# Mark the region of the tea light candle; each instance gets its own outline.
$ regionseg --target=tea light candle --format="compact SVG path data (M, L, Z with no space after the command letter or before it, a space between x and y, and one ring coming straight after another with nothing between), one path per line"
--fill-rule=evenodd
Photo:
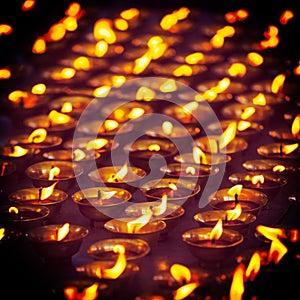
M91 160L96 160L102 155L98 152L78 149L73 151L70 149L64 149L60 150L56 150L45 152L43 153L43 157L49 160L54 160L71 161L73 160L77 163L85 162Z
M75 192L72 196L72 200L78 207L81 213L90 220L92 228L96 228L100 224L109 220L112 218L117 218L121 216L124 212L127 203L132 197L131 193L124 189L113 187L115 188L103 187L96 187L94 188L88 188Z
M201 187L192 181L174 178L163 178L159 180L151 180L141 185L140 189L145 196L149 201L156 201L162 199L163 195L167 195L169 202L174 203L180 206L190 199L194 198L200 191Z
M227 188L216 191L215 193L209 196L209 206L214 209L221 210L227 210L234 209L238 202L241 206L243 212L248 212L253 214L257 216L263 207L267 204L268 200L268 196L264 193L260 191L254 189L244 188L242 187L240 194L237 193L232 196L230 192L230 188Z
M240 119L246 120L250 122L254 122L263 123L267 122L273 116L274 112L274 110L271 106L267 105L262 106L262 105L245 104L237 103L233 103L235 104L230 104L223 107L221 113L225 119L237 119L242 120ZM248 114L249 111L249 116Z
M257 153L262 156L268 158L278 159L283 160L296 160L300 158L300 153L299 144L297 143L291 143L283 142L281 143L273 143L262 145L257 148Z
M66 223L64 224L52 224L34 227L27 231L26 236L28 240L32 245L37 253L43 258L50 261L57 260L70 260L72 256L78 252L81 246L83 240L89 233L88 229L82 226L74 224L69 224L67 234L62 240L58 236L58 230L62 228Z
M49 187L57 181L57 188L65 191L73 185L78 177L83 174L84 170L77 164L71 162L65 161L43 161L30 165L25 171L25 173L32 182L35 187ZM57 173L51 178L50 171L56 167Z
M215 240L210 240L210 234L213 228L204 227L202 228L194 228L187 231L182 234L182 240L187 246L191 254L197 258L201 266L210 267L219 267L223 264L233 255L237 248L244 240L243 235L239 232L234 230L228 229L224 229L220 238Z
M23 189L19 189L9 194L8 199L13 203L11 204L38 206L38 207L43 206L47 207L49 210L49 219L53 217L58 215L61 209L63 202L68 199L68 194L61 190L53 188L52 193L50 189L50 194L47 198L43 199L41 196L41 188L25 188Z
M238 218L237 218L233 220L227 220L227 211L225 210L210 210L208 211L200 212L194 215L193 219L197 222L200 227L214 227L217 223L219 219L222 219L222 224L223 228L231 229L234 230L238 231L244 235L248 232L250 225L254 223L256 221L257 217L253 214L246 212L241 212L241 213Z
M19 230L21 233L31 228L38 226L43 225L45 221L48 217L50 212L49 208L39 205L15 204L10 205L2 205L0 209L0 213L1 219L0 221L1 227L9 228Z
M292 143L294 142L298 142L300 139L300 132L298 132L295 134L292 133L291 128L290 128L286 126L272 130L269 131L269 135L277 141L284 141Z

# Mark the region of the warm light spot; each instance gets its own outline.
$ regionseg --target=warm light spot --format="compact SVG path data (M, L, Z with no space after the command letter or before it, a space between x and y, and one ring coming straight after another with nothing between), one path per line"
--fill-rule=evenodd
M197 52L190 54L185 57L185 62L188 64L196 64L200 62L204 59L204 54L200 52Z
M109 92L110 92L111 88L110 86L105 85L100 87L99 87L94 90L93 93L93 94L95 97L104 98L107 96L108 96Z
M264 94L262 93L258 93L252 100L252 101L254 105L258 105L265 106L266 104L266 99Z
M278 264L283 257L288 251L288 249L280 240L276 239L274 239L273 241L272 239L271 245L269 251L268 260L269 262L274 261L275 264Z
M192 68L188 65L182 65L178 67L173 71L173 75L177 77L186 76L191 76L193 72Z
M19 212L19 211L17 207L11 206L10 208L9 206L8 212L11 213L18 214Z
M59 112L55 110L52 110L48 115L48 117L51 123L54 124L65 124L69 122L70 122L71 118L70 116Z
M85 70L85 71L90 69L91 65L89 60L88 58L84 56L80 56L75 59L73 63L73 67L77 70Z
M13 150L12 152L8 154L8 156L13 157L20 157L26 155L28 153L28 149L26 149L18 145L14 146L13 145Z
M222 78L222 79L218 81L217 85L211 88L214 92L219 93L226 91L230 85L231 82L229 78L227 77L226 77Z
M198 108L199 104L195 101L192 101L182 106L182 111L185 113L191 115L189 114L193 114L191 113Z
M128 172L128 170L127 161L118 171L109 178L108 177L108 182L112 182L121 181L124 179Z
M0 24L0 38L3 34L7 35L11 34L13 31L13 30L12 26L11 26L7 24Z
M180 287L176 290L173 293L173 300L179 300L184 299L190 295L199 285L199 283L193 282L191 283L189 283Z
M131 9L123 10L120 14L120 15L123 19L127 20L131 20L139 16L140 12L137 8L129 8Z
M65 12L66 17L67 16L71 16L73 17L77 16L81 9L81 5L77 2L72 2L69 6Z
M240 216L242 212L242 208L240 204L238 203L235 207L234 209L230 210L226 210L226 221L235 220Z
M296 150L299 146L299 144L298 143L294 143L294 144L283 145L282 148L282 153L287 155L288 154L289 154Z
M270 240L273 240L281 238L287 238L285 230L282 228L275 228L263 225L257 225L256 227L256 231L261 234L265 237Z
M136 75L141 73L147 68L151 61L152 57L151 52L149 51L147 51L144 55L136 59L135 59L134 63L133 74L137 74Z
M176 91L177 89L176 83L174 79L169 79L167 80L163 83L162 83L160 87L160 91L165 93L170 92Z
M239 121L237 124L237 130L239 131L243 131L250 127L251 127L251 123L247 121Z
M193 159L196 164L208 164L208 162L205 154L199 147L195 146L193 148Z
M149 51L153 60L157 60L159 58L163 56L167 48L167 44L162 42L162 43L155 44L151 46L149 46Z
M236 15L239 21L242 21L248 18L249 14L247 10L243 9L240 9L236 11Z
M108 19L100 19L95 22L93 30L94 36L97 41L102 40L103 40L109 44L112 44L116 42L116 35L112 28L112 21Z
M49 172L48 180L50 181L54 180L55 177L59 175L61 170L60 169L59 167L52 167Z
M127 225L127 229L128 233L136 233L147 224L148 224L153 214L151 209L148 209L144 214L137 218L133 220L128 222L126 225Z
M95 46L94 55L98 57L102 57L107 53L108 49L108 44L105 40L101 40L97 42Z
M224 149L229 143L233 141L236 135L236 130L237 126L236 122L231 122L221 135L219 139L219 147L220 149Z
M39 200L44 200L49 198L53 193L55 187L58 182L59 181L57 181L52 184L52 185L48 187L44 187L40 189L39 196Z
M28 11L34 8L36 1L34 0L25 0L22 5L21 9L23 10L21 11Z
M75 161L79 161L83 160L86 156L85 152L80 149L75 149L73 152L73 158Z
M47 132L46 129L42 128L37 128L39 129L36 129L28 136L27 141L30 143L40 143L44 142L47 136Z
M289 229L289 240L293 243L294 243L298 242L300 237L299 236L299 230L297 229Z
M254 107L246 107L243 111L240 116L241 119L245 120L251 117L255 112L256 111Z
M148 150L152 151L156 151L156 152L160 151L160 146L157 144L152 144L148 146Z
M276 94L282 90L284 82L285 82L286 76L285 74L280 74L278 75L273 79L271 87L271 91Z
M115 87L121 87L126 81L126 77L122 75L115 75L111 77L112 81L112 85Z
M66 28L64 24L62 23L55 23L57 24L53 24L48 31L49 32L45 35L46 39L47 40L51 42L55 42L59 41L63 39L66 33Z
M173 124L169 121L164 121L162 124L162 129L163 133L167 135L171 135L173 131Z
M285 166L281 165L275 165L272 170L274 172L283 172L285 170Z
M114 20L114 24L117 29L121 31L123 31L127 30L129 26L127 21L126 20L121 18L118 18Z
M5 234L5 228L0 228L0 240L2 240L4 238Z
M104 125L105 130L108 131L112 131L118 128L119 127L119 123L117 121L113 120L105 120Z
M76 73L76 70L72 68L66 67L67 68L62 68L60 71L54 72L52 76L54 80L57 80L70 79L74 77Z
M173 277L179 284L188 283L190 282L191 278L191 272L189 268L183 265L179 264L172 264L170 268L170 272Z
M281 24L284 25L286 25L294 16L294 14L292 10L285 10L280 17L280 19L279 19Z
M250 281L253 281L258 273L260 269L260 255L258 251L255 251L252 255L245 273L246 280L250 279Z
M217 94L218 96L217 92L212 89L209 89L204 92L204 93L196 95L194 99L198 102L201 102L205 100L208 101L213 101L215 98L216 100Z
M96 282L91 285L85 288L84 288L82 292L79 292L77 287L72 286L68 286L64 288L64 294L67 300L95 300L98 296L98 289L99 283Z
M196 173L196 171L194 167L190 166L189 166L187 167L186 168L185 173L188 174L195 175Z
M298 64L293 70L293 74L297 76L300 75L300 65L298 62Z
M66 17L62 19L62 23L65 27L66 30L71 32L75 31L78 27L77 19L75 17L69 16L70 17Z
M94 149L98 150L102 148L108 144L108 140L103 138L96 138L98 139L94 139L90 141L86 144L86 148L89 152L89 150L94 150Z
M68 223L64 223L62 226L57 229L57 233L56 238L57 241L61 241L67 236L69 232L70 224Z
M169 183L168 187L172 190L174 191L177 190L177 186L173 183Z
M254 185L260 183L258 184L263 184L264 182L264 176L262 175L254 175L253 177L252 175L251 181L252 185L253 183Z
M298 114L294 119L292 123L291 130L291 134L292 132L293 137L297 137L298 133L299 135L300 127L300 114Z
M246 59L249 65L250 64L252 66L257 67L255 66L260 66L264 61L264 59L259 53L255 52L249 52L247 55Z
M167 201L168 199L166 194L163 194L161 201L162 202L158 205L153 206L151 209L153 213L154 216L158 216L164 214L166 212L167 208Z
M68 113L72 112L73 108L72 103L70 102L64 102L62 107L61 110L62 113Z
M151 89L147 87L142 86L142 87L139 88L136 94L136 100L140 100L151 101L155 96L155 91L154 91Z
M168 30L176 24L177 24L178 21L175 15L171 14L169 14L165 15L162 19L161 18L160 25L163 30Z
M216 34L210 39L210 44L215 48L222 48L224 44L225 39L224 38L223 36Z
M247 71L246 66L244 64L240 63L234 63L229 67L228 72L231 75L229 76L237 77L241 77L245 76L245 75Z
M28 92L27 92L20 90L16 90L12 92L8 95L8 99L13 102L18 103L20 103L24 98L28 98Z
M238 184L233 186L229 189L228 188L227 194L230 196L235 197L236 195L239 196L242 190L243 186L242 184Z
M31 89L32 94L39 95L43 95L45 93L46 89L46 85L43 83L38 83L40 84L35 84Z
M7 79L9 79L11 76L11 72L9 68L7 67L8 68L4 68L0 69L0 80Z
M136 107L132 109L131 109L129 113L128 114L128 118L131 119L136 119L142 116L142 114L143 116L145 112L143 108Z
M223 230L222 219L219 219L218 221L211 231L209 235L210 240L218 240L221 236L223 232Z
M118 191L107 191L99 190L100 192L100 199L105 200L112 198L117 192Z
M232 300L241 300L243 299L244 289L244 280L245 268L243 264L240 264L234 269L232 281L230 289L229 299Z
M44 37L38 37L35 41L32 47L32 53L35 54L42 54L46 52L46 41Z
M172 13L177 19L178 20L182 20L187 18L190 13L191 12L189 8L185 7L182 7L178 9L173 11Z

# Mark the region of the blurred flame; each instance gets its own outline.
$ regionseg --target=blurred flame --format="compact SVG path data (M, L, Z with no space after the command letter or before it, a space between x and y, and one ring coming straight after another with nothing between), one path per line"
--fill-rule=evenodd
M70 224L68 223L64 223L62 226L57 229L56 239L57 241L61 241L67 236L69 232Z
M195 101L192 101L182 106L182 109L184 113L188 114L192 114L194 110L196 110L198 108L199 104Z
M253 107L246 107L242 113L241 112L240 118L244 120L248 119L249 118L255 113L256 109Z
M67 299L68 300L95 300L98 296L98 289L99 283L96 282L91 285L83 289L83 290L80 294L77 287L69 286L65 287L64 290L64 294Z
M254 175L253 177L252 175L251 182L251 183L255 185L255 184L259 183L263 184L264 182L264 176L262 175Z
M64 102L62 107L61 110L62 113L68 113L72 112L73 108L72 103L70 102Z
M120 169L116 174L112 174L112 177L108 179L108 182L114 182L116 180L118 181L123 179L123 178L127 175L128 171L127 161Z
M142 87L139 88L136 94L136 99L139 100L151 101L155 96L155 92L151 89L142 86Z
M12 26L11 26L7 24L0 24L0 38L3 34L7 35L11 34L13 31L13 30Z
M266 99L264 94L262 93L258 93L252 100L253 104L258 105L262 105L262 106L266 105Z
M173 124L169 121L164 121L162 124L162 129L163 133L167 135L171 135L173 130Z
M44 200L50 197L53 193L55 187L58 182L59 181L57 181L52 184L52 185L48 187L44 187L40 189L39 200Z
M98 138L96 139L90 140L86 145L86 149L89 150L97 149L97 150L102 148L108 144L108 140L103 138Z
M208 164L208 162L205 154L199 147L195 146L193 148L193 159L196 164Z
M195 282L191 282L193 283L189 283L180 287L176 290L173 293L173 300L180 300L185 298L189 296L199 285L199 283Z
M100 57L102 57L107 53L108 49L108 43L106 42L107 41L101 40L96 43L94 52L95 56Z
M136 8L129 8L131 9L123 10L120 14L120 15L123 19L127 20L131 20L138 17L140 13L140 11Z
M219 219L218 221L211 231L209 236L210 240L218 240L221 236L223 232L222 219Z
M72 68L66 67L67 68L62 68L62 69L57 71L52 74L52 78L55 80L57 80L70 79L74 77L76 73L76 70Z
M103 40L109 44L111 44L115 43L117 39L116 36L116 35L112 28L112 24L111 20L103 18L96 21L93 29L94 37L97 41L102 40Z
M105 130L110 131L114 130L119 127L119 123L117 121L113 120L105 120L104 124Z
M61 170L60 169L59 167L52 167L49 172L48 180L53 180L55 176L58 176L59 175Z
M269 262L274 261L275 264L278 264L283 257L288 251L287 247L279 240L277 239L273 239L275 240L272 240L269 252L268 259Z
M168 187L172 190L174 191L177 190L177 186L173 183L169 183Z
M291 153L296 150L299 146L298 142L293 144L284 145L283 144L282 149L283 154L287 154L286 155Z
M87 57L83 56L80 56L76 58L73 63L73 67L77 70L85 70L85 71L90 69L91 65L89 59Z
M135 107L128 113L128 118L131 119L136 119L142 116L144 113L145 112L143 108Z
M28 98L29 95L28 92L27 92L20 90L16 90L12 92L8 95L8 99L13 102L18 103L19 103L24 99Z
M114 24L117 29L121 31L125 31L127 30L129 26L127 21L121 18L117 18L114 20Z
M149 222L151 218L153 213L152 212L149 208L144 214L137 218L133 220L128 222L127 225L127 229L128 233L136 233Z
M294 119L291 127L291 131L293 136L296 137L298 134L300 130L300 114L298 114Z
M245 75L247 71L247 69L245 65L241 63L234 63L229 67L228 72L229 74L234 77L241 77L245 76Z
M107 191L99 190L100 192L100 197L102 200L106 200L111 198L118 192L116 191Z
M0 80L7 79L9 79L11 76L11 72L9 68L8 67L0 69Z
M47 136L47 131L43 128L40 128L36 129L28 136L27 141L30 143L40 143L44 142Z
M161 203L158 205L153 206L152 208L153 214L154 216L158 216L161 215L165 213L167 209L167 201L168 199L166 194L163 194Z
M229 221L238 219L242 212L242 208L240 204L238 203L235 207L234 209L230 210L226 210L226 220Z
M19 212L18 208L17 208L13 206L12 206L10 207L9 207L8 211L10 212L8 213L13 213L18 214Z
M234 270L233 274L232 283L231 283L229 299L232 300L241 300L243 299L244 289L244 280L245 268L243 264L239 264Z
M99 87L94 90L93 95L93 96L101 98L105 98L109 93L111 89L111 87L109 86L104 85L104 86Z
M61 21L67 31L75 31L78 27L78 25L76 17L69 16L64 18Z
M122 75L115 75L111 77L112 81L112 85L115 87L121 87L126 81L126 77Z
M144 55L136 59L135 58L134 65L135 63L133 70L133 74L137 74L136 75L141 73L147 68L151 61L152 57L151 52L147 51Z
M233 186L229 189L228 188L227 194L230 196L235 197L235 195L239 196L242 190L243 186L244 185L238 184Z
M260 269L261 264L260 261L261 260L260 255L258 251L255 251L252 255L245 273L246 281L249 277L252 282L258 273Z
M5 234L5 228L0 228L0 240L2 240L4 238Z
M231 122L221 135L219 141L219 145L220 149L222 149L226 147L229 143L233 141L236 135L236 130L237 126L236 122Z
M189 283L191 279L191 272L189 268L183 265L179 264L172 264L170 268L170 272L173 277L177 282L181 284L184 283Z
M52 124L65 124L71 121L71 117L65 114L59 112L55 110L52 110L48 115L48 117Z
M13 157L20 157L26 155L28 153L28 149L26 149L18 145L14 146L13 147L13 152L9 153L8 156Z
M262 63L263 65L264 59L259 53L255 52L249 52L246 59L249 65L250 64L252 66L257 67L255 66L260 66Z
M177 89L176 83L174 79L168 79L163 83L162 83L160 87L160 91L165 93L170 92L176 91Z
M65 15L68 16L72 16L74 17L78 15L80 11L81 7L80 3L76 2L74 2L70 3L70 4L65 12Z
M38 83L40 84L35 84L31 89L31 91L33 94L40 95L44 94L46 90L46 85L43 83Z
M286 25L294 16L294 14L292 10L285 10L280 17L280 22L282 25Z
M185 57L185 62L188 64L196 64L200 62L204 59L204 54L200 52L195 52L190 54Z
M189 166L187 167L186 168L185 173L188 174L195 175L196 173L196 171L194 167L190 166Z
M32 50L31 50L33 54L42 54L46 52L46 41L44 37L38 37L35 41L32 47Z
M276 94L282 90L283 86L284 83L286 78L286 74L280 74L278 75L273 79L271 87L271 91L275 94Z
M184 64L186 65L182 65L178 67L173 71L173 75L177 77L186 76L190 76L194 73L193 72L192 68L188 65Z
M275 228L263 225L257 225L256 227L256 231L261 234L265 237L270 240L273 240L281 238L287 238L285 230L281 228Z
M158 144L152 144L148 146L148 150L152 151L156 151L156 152L160 151L161 148L160 147Z
M75 149L73 152L73 158L75 161L79 161L83 160L86 156L85 152L80 149Z
M285 170L285 166L281 165L275 165L272 170L274 172L283 172Z
M247 121L239 121L237 125L237 130L239 131L243 131L250 127L251 127L251 123Z
M55 40L55 42L59 41L63 39L66 33L66 28L64 24L59 22L57 23L52 25L49 29L46 35L45 36L47 41L54 42Z

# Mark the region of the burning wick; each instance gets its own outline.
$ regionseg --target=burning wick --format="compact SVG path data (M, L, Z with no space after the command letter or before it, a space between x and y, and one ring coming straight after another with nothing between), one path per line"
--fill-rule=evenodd
M4 162L1 167L1 176L4 176L5 171L7 166L8 166L8 162Z
M100 189L98 189L97 194L97 199L100 203L101 206L102 204L101 193Z
M238 194L236 192L234 196L235 200L235 205L239 204L238 203Z
M39 187L38 190L38 201L41 201L42 189L42 187Z

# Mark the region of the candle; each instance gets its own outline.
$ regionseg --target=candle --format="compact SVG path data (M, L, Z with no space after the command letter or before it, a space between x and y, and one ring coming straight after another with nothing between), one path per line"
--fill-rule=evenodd
M265 93L261 92L247 91L249 92L242 93L235 96L235 100L242 104L246 105L260 103L274 107L275 105L282 104L285 100L282 96L272 93Z
M284 160L296 160L300 158L300 153L299 144L297 143L291 143L284 142L280 143L273 143L262 145L257 148L257 153L262 156L268 158Z
M289 161L277 159L254 159L252 160L248 160L244 162L243 162L242 166L248 171L267 172L278 172L282 174L288 174L292 175L293 173L297 172L298 168L293 164Z

